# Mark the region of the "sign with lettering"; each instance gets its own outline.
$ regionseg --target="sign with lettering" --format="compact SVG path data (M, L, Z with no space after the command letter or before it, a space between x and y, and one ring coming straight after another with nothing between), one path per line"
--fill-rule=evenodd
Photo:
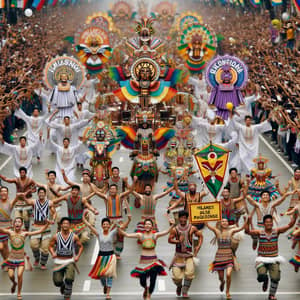
M219 85L223 83L224 72L230 72L231 76L230 85L238 88L242 88L246 85L248 78L248 71L246 66L243 61L238 58L234 56L225 55L223 56L218 56L210 62L206 69L206 80L209 85L213 88L215 88Z
M202 223L208 221L217 221L221 220L221 215L222 217L221 210L221 206L220 202L207 202L205 203L193 203L189 204L190 220L191 224L197 224Z
M67 79L70 84L75 86L78 90L81 87L85 80L85 69L83 65L75 58L70 56L65 55L63 56L59 56L52 59L47 63L44 69L44 81L47 86L51 89L55 87L59 83L60 79L63 74L67 76Z

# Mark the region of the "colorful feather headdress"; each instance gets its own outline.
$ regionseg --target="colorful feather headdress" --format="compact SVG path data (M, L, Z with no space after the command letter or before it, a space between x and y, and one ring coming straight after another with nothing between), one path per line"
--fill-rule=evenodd
M140 22L136 22L137 25L135 30L138 35L141 35L145 28L152 36L155 32L155 31L153 27L154 19L152 18L142 18Z

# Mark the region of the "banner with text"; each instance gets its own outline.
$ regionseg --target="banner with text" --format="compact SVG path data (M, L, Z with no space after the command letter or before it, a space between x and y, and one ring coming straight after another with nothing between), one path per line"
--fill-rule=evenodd
M189 204L190 217L190 221L192 224L196 224L201 223L208 221L217 221L221 220L221 206L220 202L207 202L205 203L193 203Z

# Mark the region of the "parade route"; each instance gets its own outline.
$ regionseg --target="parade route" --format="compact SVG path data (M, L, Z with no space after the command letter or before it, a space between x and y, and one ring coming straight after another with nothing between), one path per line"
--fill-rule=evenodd
M242 269L238 272L233 272L232 281L232 298L238 300L260 300L267 299L267 294L261 292L261 286L256 280L256 272L254 265L256 254L251 247L251 238L247 236L241 241L238 251L238 260ZM217 300L225 299L225 293L221 294L218 289L219 283L216 275L208 272L208 265L213 260L216 249L210 242L213 236L206 228L204 233L204 242L199 254L200 264L197 268L197 274L190 291L190 299L200 299ZM134 240L126 239L122 258L118 263L118 277L114 282L112 293L113 299L119 300L124 299L141 299L142 292L137 279L130 277L130 272L137 264L140 253L139 247ZM92 238L85 246L84 252L78 263L80 274L76 274L73 292L75 300L83 298L87 300L104 299L100 282L89 278L88 274L96 258L99 249L95 238ZM43 299L56 300L62 297L52 283L52 260L50 257L47 271L36 269L32 272L24 272L23 299L27 300ZM299 284L300 280L298 274L294 273L292 266L287 262L281 266L281 279L278 291L278 299L289 300L298 300L300 296ZM273 171L274 176L280 174L281 185L286 185L291 173L284 163L280 161L274 151L263 142L260 142L260 152L270 158L269 166ZM159 277L153 297L155 299L175 299L175 288L169 272L167 277ZM55 157L45 150L40 164L33 163L34 177L45 183L44 170L53 168L55 164ZM113 156L113 165L120 166L122 176L127 175L132 163L128 158L129 151L122 149ZM159 240L157 247L158 257L165 261L168 266L171 261L175 247L167 243L167 238L165 237ZM163 215L167 208L168 198L166 197L158 201L156 216L160 230L167 228L167 220ZM10 300L16 297L9 294L10 284L6 272L0 271L0 298ZM291 249L291 244L285 235L281 235L279 243L279 252L288 261L295 251ZM101 214L97 219L97 228L99 228L100 221L105 212L103 200L95 197L91 199ZM140 211L133 207L133 199L129 203L132 208L133 219L129 226L128 232L133 232L140 215ZM12 162L10 159L2 170L4 175L9 177L13 176L12 169ZM160 192L167 179L166 175L160 175L159 180L155 188L155 193ZM285 211L288 206L288 200L280 207L280 211ZM289 222L287 217L281 217L281 224ZM27 253L32 255L28 241L26 245ZM9 185L11 196L14 192L14 185ZM63 204L61 216L65 214L65 204ZM8 157L1 156L1 165ZM80 181L80 172L77 170L77 180ZM197 182L196 176L193 180ZM161 163L161 157L158 162Z

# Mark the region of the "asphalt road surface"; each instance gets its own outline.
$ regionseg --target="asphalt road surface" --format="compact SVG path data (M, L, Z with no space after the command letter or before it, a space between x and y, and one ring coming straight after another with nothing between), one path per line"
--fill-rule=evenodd
M231 291L234 300L258 300L267 299L267 294L261 292L261 286L256 280L256 272L254 266L256 254L251 247L251 239L246 235L241 242L238 252L238 260L241 266L241 271L233 273ZM213 261L216 250L216 246L209 244L213 234L204 229L204 243L199 253L200 264L197 268L197 274L190 290L190 299L197 299L214 300L225 299L225 294L218 291L219 283L216 274L209 273L208 268L209 263ZM130 272L137 263L140 253L139 247L134 240L125 240L125 248L117 267L118 278L113 282L112 295L113 299L133 300L142 298L142 290L139 285L138 280L130 277ZM98 250L96 241L93 237L85 247L84 252L78 264L80 271L76 276L73 292L73 299L83 299L87 300L98 299L104 299L100 282L89 278L88 274L96 257ZM52 258L48 264L48 270L44 271L37 269L24 273L23 299L30 300L47 299L51 300L62 299L57 288L52 284ZM300 274L296 274L290 264L281 264L281 279L278 291L278 299L291 300L300 300ZM285 186L291 175L291 170L284 165L265 143L260 142L260 152L271 159L268 167L271 167L274 175L280 174L281 186ZM158 278L156 289L153 295L153 299L176 299L175 286L172 282L169 272L168 276ZM45 183L44 170L55 168L55 156L51 155L48 151L44 151L42 159L39 164L35 162L33 168L34 178ZM113 156L113 164L121 167L121 176L127 176L133 162L128 158L129 151L121 150ZM157 250L158 255L167 265L171 262L174 251L174 246L167 243L167 236L158 241ZM15 299L17 295L10 295L10 282L6 273L0 270L0 299ZM160 230L167 228L167 219L162 215L165 213L168 201L168 196L158 201L156 216ZM286 236L282 234L279 245L280 253L287 261L295 254ZM11 159L1 155L0 160L0 172L9 177L13 176ZM93 197L93 203L100 211L100 215L97 219L97 226L100 226L100 221L105 213L103 200ZM133 232L136 224L139 220L140 213L138 209L133 208L133 219L127 232ZM160 192L168 179L165 175L160 175L158 183L155 188L155 192ZM10 189L10 197L14 196L14 185L8 185ZM288 200L278 210L283 211L288 207ZM281 224L287 223L289 219L282 216ZM27 253L31 253L29 247L29 241L27 241ZM79 182L80 178L79 170L76 175ZM63 216L65 213L65 206L62 211ZM133 207L133 199L129 204Z

